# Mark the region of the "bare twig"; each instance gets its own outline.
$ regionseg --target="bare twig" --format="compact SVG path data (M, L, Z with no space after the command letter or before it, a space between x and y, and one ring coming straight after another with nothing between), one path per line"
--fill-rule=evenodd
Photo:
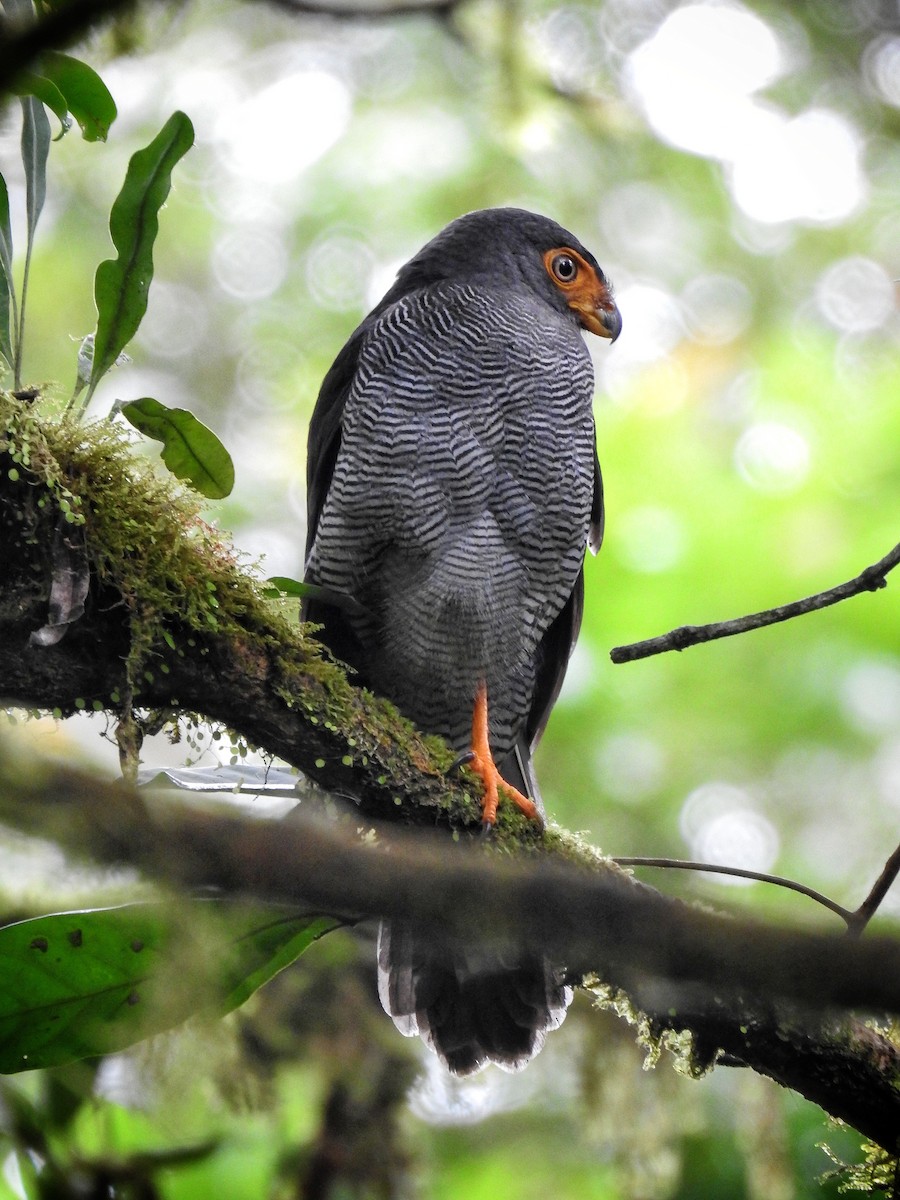
M881 874L866 898L856 911L849 915L848 930L853 936L858 936L862 933L880 905L886 894L900 872L900 846L898 846L888 860Z
M695 861L637 856L633 857L616 857L611 860L620 866L627 867L637 866L687 870L731 876L774 885L802 894L836 914L846 923L849 929L853 926L858 914L851 911L809 886L786 877L735 867L711 864ZM897 849L898 862L897 869L900 870L900 848Z
M731 620L698 626L682 626L662 635L642 641L613 648L609 654L615 664L630 662L672 650L681 651L691 646L757 629L769 625L785 621L832 605L866 591L876 591L886 586L888 573L900 563L900 542L885 557L868 567L852 580L824 591L794 602Z

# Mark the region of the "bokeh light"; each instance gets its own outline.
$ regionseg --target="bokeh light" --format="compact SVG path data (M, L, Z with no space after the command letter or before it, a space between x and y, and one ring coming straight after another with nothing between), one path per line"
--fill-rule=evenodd
M739 336L748 328L752 317L752 298L749 288L740 280L733 276L719 273L710 273L697 276L688 283L681 296L682 306L689 332L697 340L710 345L719 345L727 343Z
M374 256L368 245L361 237L335 231L318 240L310 247L306 259L306 283L316 303L329 310L337 312L360 310L366 305L374 262Z
M749 794L743 789L722 781L704 783L690 794L683 804L680 819L681 832L688 845L690 858L700 861L761 872L770 872L779 852L779 834L771 821L758 810ZM721 882L741 885L749 881L727 876L720 876Z
M634 570L648 574L656 574L667 571L679 563L684 554L688 541L688 535L682 520L672 509L654 505L642 505L620 513L617 522L617 544L623 560Z
M861 731L873 734L894 732L900 729L900 661L882 660L867 660L857 663L847 672L840 690L840 696L844 712L848 720Z
M625 78L657 133L672 145L725 163L729 182L737 205L756 222L773 223L799 220L826 224L844 220L858 208L867 190L861 164L861 138L846 116L816 107L792 116L758 95L788 69L787 54L776 33L763 19L739 4L690 4L675 10L629 57Z
M604 794L620 804L633 804L657 791L664 782L667 763L667 756L661 744L646 733L633 730L623 730L605 737L598 745L595 760L595 777Z
M849 333L863 333L878 328L896 311L895 285L884 268L879 264L858 254L832 264L821 276L816 287L816 302L824 317L838 330Z
M237 177L255 179L268 186L290 183L326 153L346 130L352 109L352 98L345 83L327 70L310 68L294 71L225 109L217 123L216 135L229 168Z
M741 144L752 137L761 112L751 97L779 77L784 65L778 39L770 27L759 17L736 4L690 4L673 11L646 42L637 48L629 59L626 80L635 91L653 128L668 142L695 153L730 161Z
M752 425L741 435L735 448L735 461L739 474L750 486L759 491L772 494L788 494L801 486L807 477L810 467L810 448L807 440L799 431L784 423L773 421L764 421Z
M752 137L743 141L731 167L731 184L737 204L752 218L765 223L773 223L797 220L827 224L837 223L852 215L863 201L867 189L861 163L862 144L858 133L846 117L823 109L813 109L789 119L773 111L766 113L756 125Z
M245 301L259 300L272 294L284 280L288 266L288 254L283 235L273 229L246 226L227 230L216 240L211 259L213 275L217 283L228 296Z
M893 35L879 38L869 45L863 59L864 75L878 98L893 106L900 108L900 37Z

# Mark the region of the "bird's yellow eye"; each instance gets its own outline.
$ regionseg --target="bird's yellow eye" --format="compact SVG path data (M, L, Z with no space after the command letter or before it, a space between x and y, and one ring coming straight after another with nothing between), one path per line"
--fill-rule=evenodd
M565 286L574 282L579 272L578 263L572 255L564 252L560 252L553 255L549 263L550 271L557 281Z

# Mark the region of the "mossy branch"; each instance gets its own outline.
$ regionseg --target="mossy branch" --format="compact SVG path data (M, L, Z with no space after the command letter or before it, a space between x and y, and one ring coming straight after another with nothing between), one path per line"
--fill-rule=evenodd
M439 739L423 737L389 703L350 685L342 668L322 657L321 647L285 612L264 596L262 586L218 532L200 518L197 500L133 455L124 434L106 422L86 426L40 422L28 404L0 397L0 559L6 567L0 595L0 678L9 701L66 715L83 708L126 714L126 696L141 710L196 713L240 732L250 742L297 765L329 791L353 795L369 813L396 813L401 799L413 799L400 818L429 823L441 818L459 823L475 816L474 797L462 778L445 775L453 756ZM46 622L52 570L49 549L61 513L83 527L93 577L83 616L55 647L34 646L29 639Z
M572 835L551 829L541 833L514 814L504 814L488 860L478 847L457 847L443 834L435 845L407 845L393 829L389 853L344 831L312 823L272 823L217 817L177 806L148 810L139 794L62 769L19 762L0 745L0 818L106 862L130 862L152 876L187 888L206 884L267 899L303 900L339 914L414 917L441 937L487 937L552 951L578 977L591 971L645 1014L651 1037L690 1031L694 1069L704 1069L723 1048L729 1056L799 1091L893 1152L900 1129L899 1054L892 1042L846 1015L847 1008L900 1013L900 946L893 940L800 934L712 916L661 896L630 878ZM0 679L9 702L68 713L84 706L128 715L130 697L138 710L200 713L295 764L329 790L353 796L363 820L386 815L396 824L478 828L478 807L464 777L445 775L452 756L440 741L420 736L389 704L353 686L293 621L263 596L260 586L185 494L139 462L109 423L92 427L42 423L28 404L0 396ZM61 514L83 527L92 576L84 614L53 647L29 645L30 634L45 624L53 565L49 547Z

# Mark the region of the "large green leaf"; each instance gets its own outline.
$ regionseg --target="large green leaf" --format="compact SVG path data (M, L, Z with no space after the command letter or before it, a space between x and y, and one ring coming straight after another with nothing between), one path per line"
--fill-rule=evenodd
M4 179L0 174L0 352L11 368L14 364L13 331L11 321L14 284L12 262L12 237L9 208L8 190Z
M69 130L70 124L69 114L75 117L86 141L105 141L110 127L117 114L115 102L99 75L85 63L61 53L49 52L43 56L39 71L26 73L18 77L13 89L18 96L35 96L54 112L63 127L60 136Z
M197 1014L218 1017L234 1009L321 936L341 924L338 919L281 909L239 906L217 901L195 901L181 905L144 903L115 908L49 915L0 928L0 1072L9 1073L61 1064L122 1049Z
M123 186L113 206L110 217L110 234L119 257L101 262L96 272L94 291L98 317L91 378L86 404L102 377L115 362L120 352L135 334L146 311L149 289L153 274L153 248L158 230L158 213L170 191L172 170L194 142L193 126L186 114L175 112L151 144L131 157Z
M216 435L190 412L180 408L169 408L153 398L146 397L120 405L119 409L129 422L143 434L163 443L162 458L169 470L179 479L186 480L202 494L212 499L220 499L230 494L234 484L234 468L230 455Z
M44 55L41 61L41 74L54 85L64 97L68 110L78 123L85 141L105 141L110 127L117 115L117 109L112 96L100 77L90 66L65 54L51 52Z
M20 97L36 97L56 115L62 125L60 137L70 128L69 107L66 98L53 81L45 76L28 72L18 77L17 81L12 90Z

